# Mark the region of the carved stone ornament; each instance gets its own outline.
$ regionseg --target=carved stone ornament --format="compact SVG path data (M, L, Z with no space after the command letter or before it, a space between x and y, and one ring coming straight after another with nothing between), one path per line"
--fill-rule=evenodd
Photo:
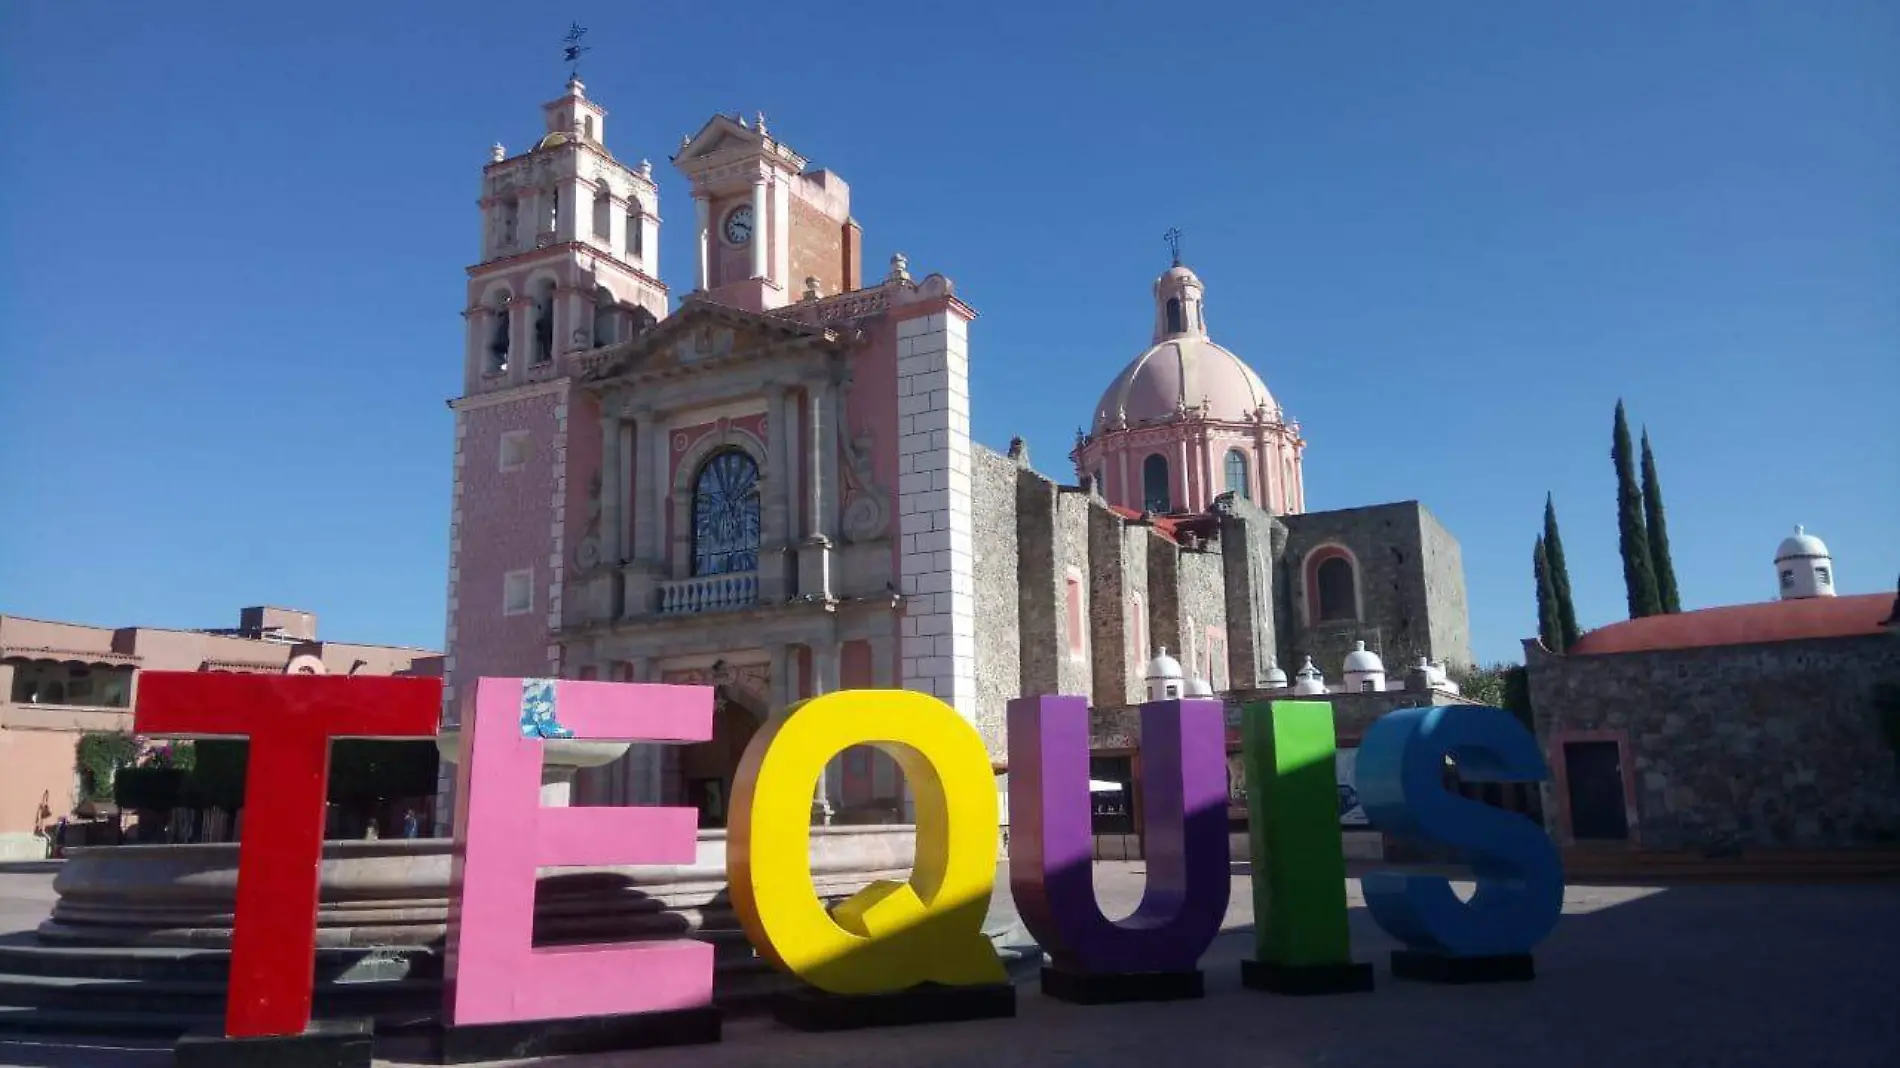
M586 524L583 533L574 550L574 562L580 574L590 573L603 564L603 547L601 543L602 479L598 470L590 480Z
M843 420L838 420L838 445L843 462L844 502L840 523L840 532L847 541L860 543L877 540L887 534L891 516L890 494L877 486L874 479L871 459L875 436L868 431L853 439L845 428Z

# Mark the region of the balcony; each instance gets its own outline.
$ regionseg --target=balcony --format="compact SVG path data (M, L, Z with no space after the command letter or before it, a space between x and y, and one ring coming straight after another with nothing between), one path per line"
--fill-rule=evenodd
M759 575L754 571L701 576L678 580L665 580L658 584L658 615L680 615L731 610L750 607L758 603L759 591Z

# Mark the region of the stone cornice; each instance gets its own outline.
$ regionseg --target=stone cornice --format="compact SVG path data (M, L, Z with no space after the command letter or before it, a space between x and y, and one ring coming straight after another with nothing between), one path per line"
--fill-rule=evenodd
M450 408L458 413L479 410L514 401L525 400L558 393L564 390L572 379L566 376L559 376L542 381L527 383L503 389L451 399L448 403Z
M599 247L579 240L553 243L469 266L465 270L470 280L529 262L536 257L554 259L552 255L542 255L558 252L569 252L608 262L664 294L669 291L664 283L646 273L638 267Z

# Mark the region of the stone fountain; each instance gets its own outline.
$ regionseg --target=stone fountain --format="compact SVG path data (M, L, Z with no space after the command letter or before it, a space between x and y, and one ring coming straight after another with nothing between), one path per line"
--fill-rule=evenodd
M0 945L0 992L14 988L9 979L60 976L132 980L113 986L95 985L67 1005L50 989L29 1002L52 1022L86 1028L74 1015L112 1016L115 1029L170 1033L221 1014L237 879L238 845L225 843L81 848L72 850L55 882L57 902L30 942ZM326 841L320 870L317 1013L373 1012L387 1028L430 1021L440 1006L441 946L446 936L453 841L446 839ZM534 933L538 944L696 937L716 948L715 1000L737 1010L789 985L751 949L730 906L726 878L726 830L705 829L691 863L654 866L609 866L544 870L537 884ZM811 832L812 874L820 896L835 904L878 879L907 879L915 853L914 826L815 826ZM547 743L543 805L566 805L576 772L620 759L630 743L551 739ZM437 740L445 759L458 760L460 737L450 730ZM0 1007L22 1004L18 993L0 997Z

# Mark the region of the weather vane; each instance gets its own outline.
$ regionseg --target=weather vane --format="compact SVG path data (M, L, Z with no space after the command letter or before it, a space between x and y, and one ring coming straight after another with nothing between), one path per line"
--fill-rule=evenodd
M577 23L571 23L569 31L564 39L564 60L570 64L570 76L578 78L578 64L582 55L587 52L591 51L591 47L582 46L581 42L588 30Z
M1164 235L1164 239L1168 242L1171 252L1173 264L1178 267L1181 263L1181 256L1180 247L1183 234L1179 228L1170 228Z

